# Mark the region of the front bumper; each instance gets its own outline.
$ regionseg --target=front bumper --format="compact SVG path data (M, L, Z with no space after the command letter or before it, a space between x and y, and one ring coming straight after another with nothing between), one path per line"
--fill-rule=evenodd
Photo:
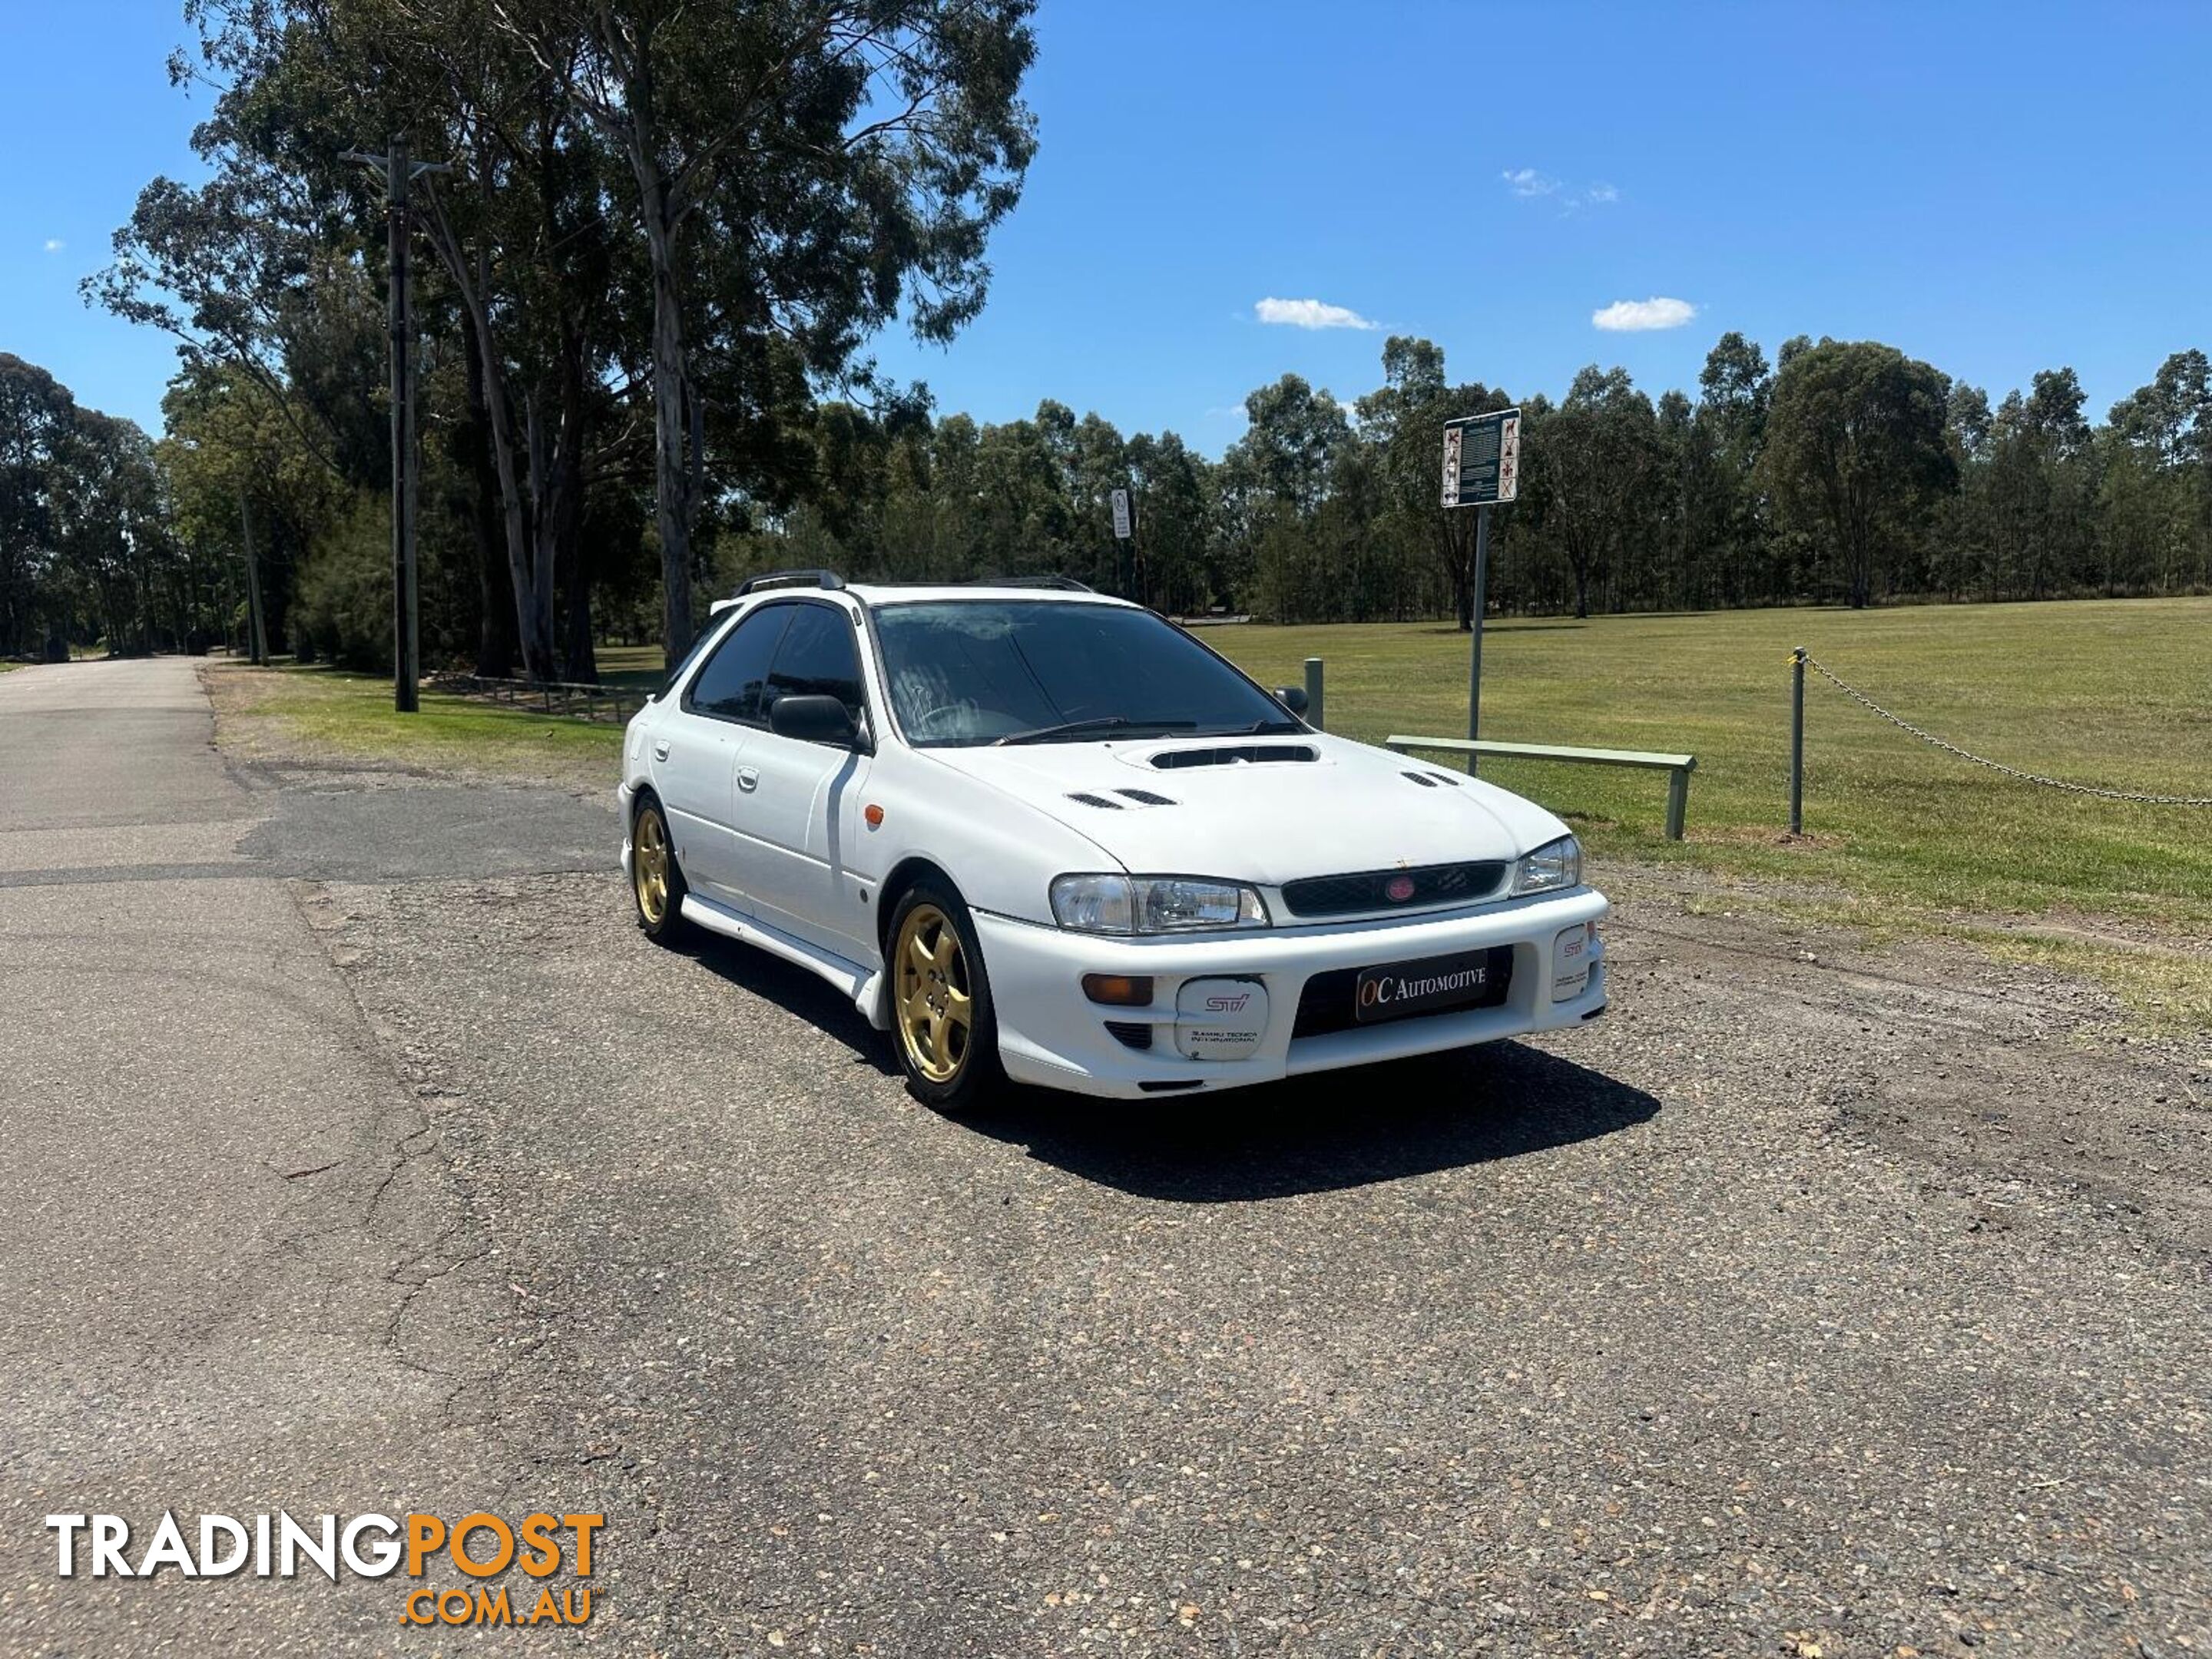
M1002 1063L1016 1081L1123 1099L1174 1092L1208 1092L1300 1074L1438 1051L1578 1024L1604 1012L1607 988L1601 938L1585 937L1586 983L1565 1000L1553 1000L1560 937L1605 917L1610 907L1602 895L1587 887L1436 917L1214 934L1118 939L1081 934L981 912L973 915L996 1007ZM1294 1036L1305 981L1320 974L1483 951L1510 951L1511 969L1504 1000L1492 1005ZM1175 1046L1178 989L1187 981L1203 977L1256 981L1267 991L1268 1021L1255 1050L1240 1060L1188 1060ZM1085 973L1152 976L1153 1002L1147 1007L1100 1006L1087 1000L1079 983ZM1109 1030L1108 1022L1153 1028L1150 1048L1130 1048Z

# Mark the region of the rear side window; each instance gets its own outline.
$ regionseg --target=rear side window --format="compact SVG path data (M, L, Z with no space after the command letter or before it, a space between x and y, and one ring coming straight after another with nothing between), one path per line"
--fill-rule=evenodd
M791 608L796 612L775 657L763 708L771 708L779 697L795 695L829 695L840 698L857 725L862 718L864 701L860 660L853 622L844 611L823 605L801 605Z
M694 681L683 702L685 710L721 718L757 722L765 718L763 694L777 647L799 607L783 605L765 607L743 620L716 648Z

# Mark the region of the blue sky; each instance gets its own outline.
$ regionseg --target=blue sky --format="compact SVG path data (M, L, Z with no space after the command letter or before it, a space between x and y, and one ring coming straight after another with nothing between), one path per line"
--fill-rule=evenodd
M1023 204L994 241L992 305L949 349L883 340L884 366L931 384L941 408L1007 419L1052 396L1132 430L1172 428L1210 452L1236 437L1244 392L1291 369L1348 398L1374 386L1386 331L1420 333L1443 343L1454 376L1556 395L1583 363L1623 364L1648 391L1690 386L1712 340L1735 327L1772 349L1790 333L1883 338L1998 395L2045 367L2074 366L2099 416L2176 348L2212 345L2212 185L2207 185L2212 6L1247 4L1242 0L1044 0L1032 94L1042 140ZM185 139L199 110L166 85L164 57L185 35L176 0L0 0L0 346L49 367L87 403L155 425L169 345L84 307L74 291L149 177L193 170ZM1607 331L1593 314L1660 299L1693 308L1680 326ZM1339 307L1376 328L1262 323L1255 308L1265 299Z

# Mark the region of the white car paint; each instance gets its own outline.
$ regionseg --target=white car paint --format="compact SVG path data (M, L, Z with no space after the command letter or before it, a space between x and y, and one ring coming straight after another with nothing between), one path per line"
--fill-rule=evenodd
M969 906L997 1010L1002 1062L1012 1079L1103 1097L1203 1091L1577 1024L1604 1012L1603 896L1591 888L1327 921L1300 921L1285 905L1281 885L1307 878L1520 857L1569 832L1551 812L1488 783L1310 729L1285 737L1107 739L1006 747L910 747L893 719L866 611L876 603L988 599L1125 605L1092 593L1037 589L771 588L716 610L709 641L628 727L620 793L626 826L639 791L652 788L666 810L693 922L805 965L840 988L878 1029L889 1028L879 931L908 872L933 866ZM859 642L872 753L857 753L685 711L682 696L719 640L763 605L796 603L834 606ZM1202 876L1257 886L1275 923L1267 928L1124 937L1070 932L1054 923L1048 888L1060 874L1098 872ZM1482 950L1511 952L1507 994L1498 1005L1294 1036L1303 996L1312 976ZM1139 1009L1093 1006L1079 988L1084 973L1152 975L1154 1003ZM1160 767L1161 758L1243 745L1310 748L1311 762ZM1151 1028L1151 1047L1130 1048L1107 1022ZM1156 793L1173 804L1145 805L1121 791ZM1106 809L1070 798L1084 793L1118 803ZM1213 1013L1192 1005L1209 1001L1243 1007Z

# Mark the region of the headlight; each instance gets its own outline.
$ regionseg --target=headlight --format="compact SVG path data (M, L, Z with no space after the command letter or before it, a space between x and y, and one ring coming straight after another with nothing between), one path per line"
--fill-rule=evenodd
M1055 920L1063 929L1121 935L1268 927L1271 920L1258 892L1249 885L1196 878L1077 874L1058 877L1050 886L1050 902Z
M1577 838L1571 835L1558 839L1522 856L1516 863L1510 890L1513 896L1561 890L1579 885L1582 877L1581 850Z

